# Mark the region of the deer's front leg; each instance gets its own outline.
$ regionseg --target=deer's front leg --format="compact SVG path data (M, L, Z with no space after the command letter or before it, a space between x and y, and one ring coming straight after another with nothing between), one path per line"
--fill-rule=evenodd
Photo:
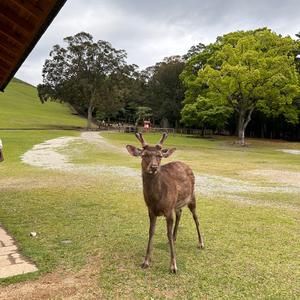
M170 249L171 259L170 266L170 270L172 273L176 273L177 271L177 267L175 253L173 235L173 222L174 224L173 214L170 214L170 215L166 217L167 227L167 232Z
M149 231L149 239L146 254L144 261L141 266L143 268L148 268L150 264L152 248L153 248L153 238L155 230L156 221L157 217L151 212L149 211L150 226Z

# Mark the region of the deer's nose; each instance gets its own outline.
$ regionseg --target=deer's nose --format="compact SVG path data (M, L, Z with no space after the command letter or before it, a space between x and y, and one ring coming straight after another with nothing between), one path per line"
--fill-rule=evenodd
M153 171L157 171L158 167L158 165L151 165L151 170Z

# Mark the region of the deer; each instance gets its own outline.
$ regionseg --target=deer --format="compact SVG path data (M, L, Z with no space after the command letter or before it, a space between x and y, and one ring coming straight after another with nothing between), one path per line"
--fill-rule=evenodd
M149 220L150 222L148 243L145 257L141 267L146 268L150 267L151 258L151 254L153 247L153 238L155 231L157 217L164 216L166 220L167 230L167 235L170 252L170 273L177 273L177 265L174 244L177 237L177 233L183 207L187 205L192 215L195 223L198 236L198 248L203 250L204 246L203 237L200 232L200 226L198 217L196 211L196 201L194 188L195 182L195 177L191 168L181 161L174 161L161 165L162 158L167 158L173 154L176 148L167 149L163 149L163 144L167 138L168 134L164 132L159 142L155 146L151 146L146 143L141 133L135 133L137 139L141 142L142 148L138 148L132 145L126 145L126 148L130 155L137 157L141 157L141 163L144 200L148 209ZM174 226L174 214L176 217Z

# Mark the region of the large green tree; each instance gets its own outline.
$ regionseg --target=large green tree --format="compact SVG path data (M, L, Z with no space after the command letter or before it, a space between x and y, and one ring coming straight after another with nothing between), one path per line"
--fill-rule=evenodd
M187 53L182 56L182 57L184 60L188 60L192 57L198 54L203 52L206 48L206 46L202 43L198 43L197 45L193 45L188 51Z
M264 28L252 31L241 31L230 33L218 38L216 43L210 45L199 54L192 57L181 77L187 87L183 117L188 120L187 110L191 110L195 114L195 106L197 111L197 104L204 113L198 115L200 121L204 122L207 117L212 120L215 112L215 118L222 121L230 115L230 110L237 115L237 131L240 143L244 145L245 130L251 119L251 115L255 109L271 113L282 111L291 106L293 99L299 94L299 83L294 54L297 48L296 42L289 37L282 37L268 29ZM296 123L295 115L290 112L284 115ZM204 109L200 102L205 102L208 109Z
M184 97L184 88L179 76L183 70L185 64L183 60L179 55L166 58L161 62L152 67L147 68L142 74L145 76L145 80L147 87L145 105L152 108L153 116L157 121L161 121L163 119L167 119L171 125L176 126L180 120L180 112L182 108L182 101Z
M108 108L112 111L116 111L120 109L123 95L122 83L125 76L130 76L132 69L127 66L125 61L126 53L124 50L117 50L108 42L100 40L95 42L90 34L83 32L67 37L64 40L68 46L64 48L56 44L50 54L50 58L46 60L43 69L43 84L38 86L38 90L39 96L42 102L49 101L59 101L69 103L80 110L86 111L88 119L87 128L91 127L93 113L97 108L106 114Z

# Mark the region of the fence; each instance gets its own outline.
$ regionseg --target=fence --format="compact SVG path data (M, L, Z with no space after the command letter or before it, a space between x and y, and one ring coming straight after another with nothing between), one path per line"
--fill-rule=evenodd
M169 134L173 134L173 135L177 134L184 135L193 135L205 137L211 137L213 134L213 130L209 129L199 129L177 128L164 128L152 127L146 130L143 127L125 126L109 125L107 126L99 126L98 130L105 131L111 131L127 133L133 133L137 131L140 132L148 132L152 133L161 132L166 132Z

